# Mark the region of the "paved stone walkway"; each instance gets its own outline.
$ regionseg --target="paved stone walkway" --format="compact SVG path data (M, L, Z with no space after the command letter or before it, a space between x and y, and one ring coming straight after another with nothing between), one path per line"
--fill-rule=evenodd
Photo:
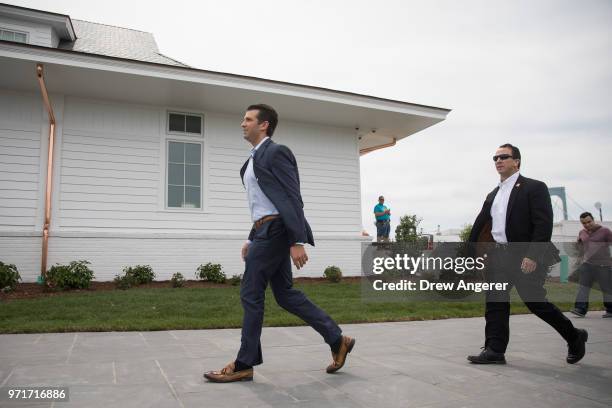
M334 376L326 374L324 369L331 359L328 349L313 330L307 327L265 328L262 337L265 364L256 368L255 381L235 384L210 384L202 379L203 371L222 368L234 355L239 345L239 329L221 330L0 335L0 386L69 386L70 403L15 404L0 400L0 406L81 407L384 407L612 407L612 319L601 319L601 312L591 312L586 319L573 319L579 327L587 328L590 336L585 359L573 366L565 363L566 345L552 329L532 315L511 316L511 339L506 366L481 366L467 364L466 354L478 352L482 342L484 318L414 322L344 325L344 333L356 337L357 342L345 368Z

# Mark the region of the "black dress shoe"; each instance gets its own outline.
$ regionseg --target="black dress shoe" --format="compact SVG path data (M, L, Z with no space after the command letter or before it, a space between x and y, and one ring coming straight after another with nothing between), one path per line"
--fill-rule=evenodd
M566 360L568 364L575 364L583 358L585 354L585 346L588 339L588 332L583 329L576 329L578 333L577 339L573 342L568 344L568 352Z
M470 362L474 364L506 364L504 353L499 353L494 351L489 348L485 348L479 355L473 355L466 357Z

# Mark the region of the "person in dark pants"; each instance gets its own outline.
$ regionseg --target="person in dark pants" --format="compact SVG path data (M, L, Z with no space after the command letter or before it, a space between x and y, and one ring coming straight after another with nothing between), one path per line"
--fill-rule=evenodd
M247 241L242 248L241 255L246 264L240 291L241 300L244 312L240 350L235 360L219 371L206 372L203 376L212 382L248 381L253 379L253 367L263 363L260 339L264 315L265 292L269 282L278 305L298 316L315 329L330 347L332 352L332 362L327 368L327 373L333 373L342 368L355 343L355 339L343 335L339 326L321 309L314 304L300 291L293 288L291 262L299 269L307 263L308 257L304 247L306 243L314 245L312 231L304 216L298 169L296 159L288 147L274 143L271 139L278 122L278 115L272 107L262 104L248 106L241 125L246 140L252 145L251 156L245 163L239 173L246 189L251 216L254 223Z
M610 246L612 242L612 232L609 228L596 224L591 213L585 212L579 216L584 229L579 232L578 243L581 247L582 256L583 261L578 271L579 275L579 290L577 294L575 306L570 312L579 317L585 317L589 306L589 294L594 282L598 282L601 290L603 294L604 304L606 311L602 316L604 318L612 318L612 261L610 255Z
M378 204L374 208L374 213L376 221L377 235L377 242L389 242L390 226L390 218L391 216L389 207L385 205L385 198L381 195L378 200L379 200Z
M481 211L474 222L469 241L473 243L485 241L491 241L492 250L488 252L488 264L487 271L489 281L508 283L506 291L487 292L485 316L485 349L478 355L467 356L469 361L476 364L506 364L505 353L509 340L509 319L510 313L509 292L514 285L519 295L530 311L550 325L564 338L568 345L567 363L574 364L584 357L588 333L584 330L575 328L569 319L562 314L560 310L546 299L546 292L543 288L547 267L554 263L550 241L553 227L553 212L548 188L543 182L527 178L519 174L521 156L518 148L510 144L504 144L498 148L493 158L496 168L501 180L497 188L488 194Z

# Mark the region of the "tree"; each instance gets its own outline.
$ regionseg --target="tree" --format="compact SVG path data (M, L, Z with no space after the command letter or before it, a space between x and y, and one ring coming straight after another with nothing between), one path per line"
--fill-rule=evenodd
M460 242L457 246L457 256L464 257L470 256L470 246L469 239L471 232L472 228L472 224L467 223L463 226L459 233Z
M457 257L471 257L475 256L475 243L469 243L469 240L473 225L468 223L463 226L459 234L461 242L457 245ZM468 269L460 278L466 279L482 281L484 278L483 272L477 269Z
M418 238L417 231L418 226L422 220L422 218L420 218L415 214L411 215L405 215L400 217L400 221L399 225L395 228L395 238L396 242L413 243L417 242Z
M465 224L461 230L459 234L459 235L461 242L468 242L468 240L470 236L472 228L472 224Z

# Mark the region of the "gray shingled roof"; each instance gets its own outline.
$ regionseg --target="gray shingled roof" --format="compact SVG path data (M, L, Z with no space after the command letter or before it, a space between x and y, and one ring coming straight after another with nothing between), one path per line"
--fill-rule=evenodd
M77 37L76 41L72 42L68 41L62 41L57 48L75 51L155 63L178 66L187 67L189 66L159 53L153 34L136 30L72 19L72 23Z

